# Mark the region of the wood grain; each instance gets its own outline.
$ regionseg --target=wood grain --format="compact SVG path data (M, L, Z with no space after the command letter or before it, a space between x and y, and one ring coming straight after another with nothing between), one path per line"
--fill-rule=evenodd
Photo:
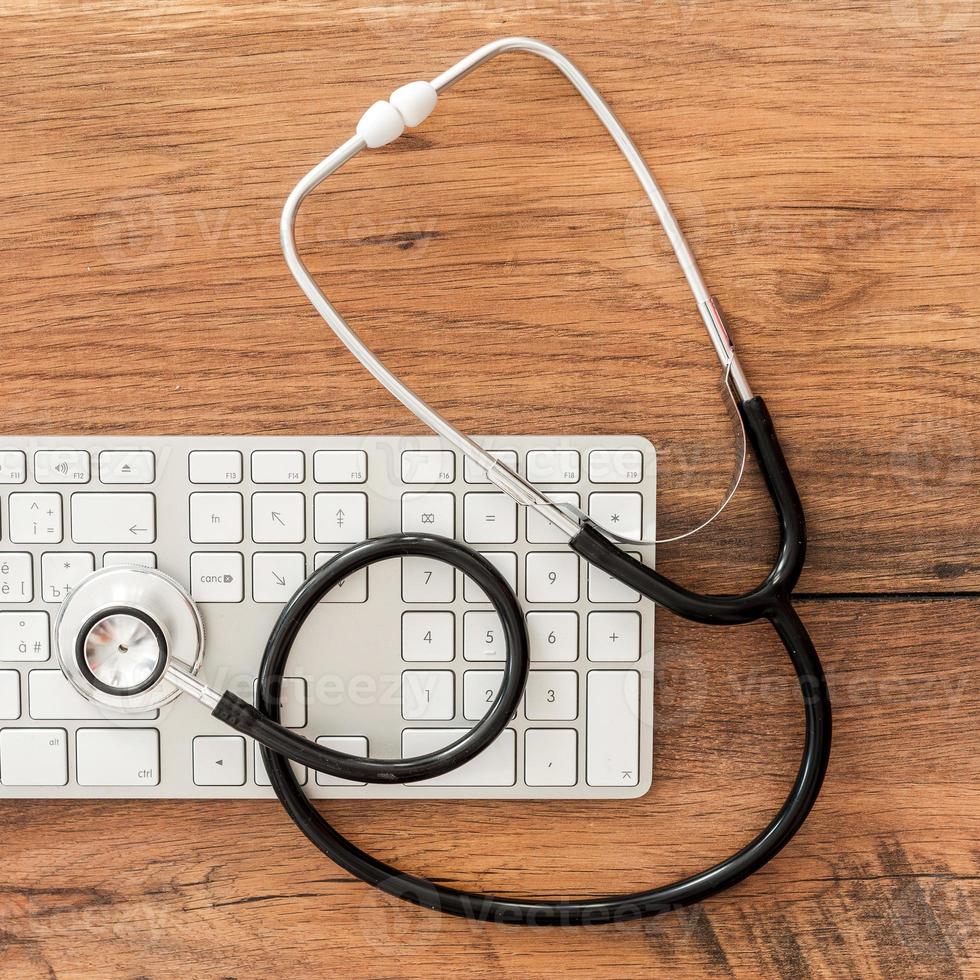
M812 532L804 614L828 663L837 714L832 774L812 818L784 855L733 893L683 913L610 931L527 932L458 922L391 903L319 860L273 804L2 804L5 862L0 888L0 966L5 976L467 975L978 976L977 642L980 575L978 434L980 265L978 205L980 6L975 0L727 4L720 0L367 3L7 0L0 8L0 193L3 281L0 428L7 432L420 432L327 334L286 273L277 245L277 212L296 178L348 135L362 108L400 83L432 75L485 40L514 32L556 43L591 76L652 164L730 321L749 377L770 405L804 496ZM622 160L569 87L546 66L515 55L460 84L429 123L396 145L357 160L306 207L299 232L311 267L371 345L467 432L633 432L651 436L661 456L660 526L677 528L707 509L726 483L731 445L709 352L677 268ZM799 717L789 674L764 630L718 633L659 618L655 790L632 804L331 804L323 809L369 848L444 880L515 892L570 894L662 881L723 855L758 828L788 785L798 752ZM661 549L660 568L698 587L726 589L763 571L774 531L754 473L728 514L698 541Z

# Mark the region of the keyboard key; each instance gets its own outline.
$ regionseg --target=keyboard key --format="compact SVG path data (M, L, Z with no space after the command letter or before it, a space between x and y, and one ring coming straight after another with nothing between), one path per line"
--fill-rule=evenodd
M367 453L361 450L322 450L314 453L314 481L321 484L339 484L364 483L367 479Z
M206 786L239 786L245 784L245 739L240 736L198 736L193 739L193 777L195 785Z
M0 670L0 719L9 720L19 718L21 713L20 696L20 673L16 670Z
M590 612L588 618L588 635L587 656L590 661L613 661L630 662L640 660L640 616L638 612L627 611L625 612Z
M26 481L26 457L24 452L17 450L0 450L0 484L19 484Z
M455 617L452 612L434 611L409 611L402 614L401 624L402 646L402 658L408 662L427 661L453 661L455 653Z
M557 612L531 611L526 616L530 646L530 661L571 662L578 659L578 615L574 612Z
M510 552L483 552L482 556L488 560L503 576L513 592L517 592L517 555ZM468 576L464 576L464 598L466 602L485 602L489 601L484 591Z
M305 461L304 452L297 450L268 451L254 451L251 456L251 465L252 481L257 484L279 484L302 483L305 478Z
M406 493L402 495L402 531L408 533L422 532L440 535L451 538L455 537L455 497L452 493L435 492L433 493Z
M640 594L602 570L590 564L588 568L588 596L590 601L599 602L632 603L639 602ZM630 552L631 556L640 559L640 553Z
M50 654L49 616L47 612L21 612L5 611L0 613L0 661L46 661Z
M68 770L67 732L63 729L4 728L0 732L0 784L14 786L58 786L68 784Z
M455 570L451 565L428 557L415 556L402 559L402 599L406 602L440 603L455 601Z
M90 457L88 452L83 450L37 450L34 455L35 482L42 484L62 483L81 484L88 483L90 479Z
M464 717L468 720L479 720L486 714L496 697L502 682L503 670L469 670L463 674L463 685Z
M418 784L427 786L511 786L516 782L516 737L513 729L505 729L497 739L474 759L449 773ZM413 757L435 750L456 740L464 734L467 729L449 729L426 728L422 729L405 729L402 734L402 757Z
M595 484L608 483L617 484L638 483L642 481L643 465L642 453L637 450L600 449L589 452L589 480Z
M104 484L149 484L155 481L155 459L153 451L143 450L113 450L99 453L99 465L100 481Z
M31 553L0 553L0 603L24 603L33 601L33 565Z
M466 456L464 463L464 478L467 483L476 484L490 484L485 470ZM510 450L491 450L490 454L516 472L518 465L518 455L516 451Z
M189 479L192 484L239 484L243 477L243 464L241 452L229 450L192 451L189 455Z
M307 725L307 681L301 677L283 677L280 689L281 724L288 728L300 729ZM257 681L253 681L253 705L257 700Z
M112 543L147 544L155 541L155 499L152 493L113 492L109 493L73 493L71 499L72 540L77 543Z
M576 602L579 596L579 558L573 552L538 552L526 554L526 579L525 588L527 600L531 602Z
M39 720L75 720L98 719L156 719L158 712L152 709L141 713L127 712L117 712L89 700L78 693L59 669L30 670L28 678L28 713L31 718Z
M573 729L528 729L525 733L525 783L529 786L574 786L577 781L577 732Z
M252 538L257 543L302 543L306 538L305 515L305 496L301 493L274 493L260 492L252 495Z
M527 519L526 538L529 543L560 543L564 544L568 542L568 536L546 517L529 506L526 510ZM578 507L580 502L579 494L575 492L548 492L549 498L556 503L567 503Z
M578 714L578 674L574 671L532 670L529 675L525 696L525 715L530 720L574 720Z
M253 554L252 571L253 599L258 602L286 603L306 577L305 566L306 559L304 553L271 552Z
M468 542L491 543L511 543L516 541L517 533L517 504L504 493L480 493L467 493L464 498L464 540Z
M474 611L464 613L463 630L463 658L470 661L504 661L506 652L506 641L504 631L498 615L495 611Z
M195 543L240 543L243 539L243 499L241 494L233 492L223 493L199 493L190 493L190 540Z
M314 536L317 543L335 542L340 543L351 543L360 541L368 537L367 514L367 496L363 493L317 493L314 497Z
M146 786L160 784L159 735L157 729L126 729L79 729L76 733L76 750L77 782L83 786Z
M402 672L401 687L402 717L408 720L451 720L455 712L455 674L451 671L430 670L426 671L408 670Z
M455 453L451 450L426 450L424 451L403 451L401 457L401 470L402 482L410 484L427 484L452 483L455 479Z
M254 748L254 780L257 785L270 787L271 783L262 758L261 746L257 743L253 742ZM300 785L306 785L308 778L307 768L291 761L290 766Z
M148 568L157 568L157 555L153 552L139 552L135 551L127 552L106 552L103 557L103 566L108 567L132 565Z
M316 739L317 744L323 745L336 751L367 758L369 756L368 739L362 736L321 736ZM332 776L324 773L316 772L315 777L317 785L326 786L363 786L367 784Z
M534 450L527 453L527 478L529 482L540 484L566 484L579 482L580 473L580 456L577 450Z
M361 603L368 600L368 569L364 568L343 579L328 592L321 602L340 603L348 603L352 602ZM318 568L341 552L318 552L314 557L314 568Z
M589 497L588 513L591 518L596 524L624 537L639 539L643 538L642 517L642 499L640 493L592 493Z
M636 786L639 780L639 673L634 670L592 670L587 675L587 714L586 761L587 783L592 786Z
M191 595L197 602L241 602L244 598L243 558L240 553L230 552L196 552L191 555L190 568Z
M48 552L41 556L41 591L43 602L60 603L82 578L94 571L95 565L94 555L86 552Z
M9 540L15 543L60 543L63 537L62 514L62 499L59 493L11 493L8 498L9 508Z

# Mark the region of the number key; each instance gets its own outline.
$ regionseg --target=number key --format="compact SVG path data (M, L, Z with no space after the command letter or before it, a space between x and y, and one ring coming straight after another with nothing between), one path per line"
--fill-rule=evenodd
M532 611L526 615L530 645L530 660L538 661L570 662L576 660L578 655L578 615L574 612L554 612Z
M525 715L530 720L574 720L578 713L578 675L573 671L550 671L534 670L529 673L525 696Z
M528 554L526 558L526 599L531 602L576 602L579 596L579 556L570 552L539 552Z
M452 612L411 611L402 614L402 658L407 661L452 661L454 657L454 634L455 618Z
M455 597L455 569L447 563L425 557L414 556L402 559L402 597L404 602L452 602Z
M454 694L455 676L452 671L429 671L407 670L402 672L402 716L407 720L451 720L454 715Z
M496 612L490 611L474 611L464 613L463 636L463 647L464 659L472 661L501 661L505 659L506 643L501 622Z
M464 690L463 694L464 716L467 720L479 720L486 714L497 695L502 681L503 671L497 670L469 670L464 673Z

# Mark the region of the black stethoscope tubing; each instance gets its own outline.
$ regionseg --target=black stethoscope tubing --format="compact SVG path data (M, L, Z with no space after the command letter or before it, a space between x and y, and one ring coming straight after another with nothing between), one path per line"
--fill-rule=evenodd
M356 572L380 561L408 557L432 557L461 571L483 590L502 622L506 653L499 691L482 719L453 743L419 756L394 759L367 758L344 753L314 742L280 725L279 712L265 710L261 697L256 707L227 690L212 711L214 717L240 732L256 739L275 757L285 757L323 773L360 783L393 784L421 781L451 772L477 756L499 736L519 707L529 671L529 643L523 613L509 585L498 570L479 553L446 537L405 533L365 540L334 557L309 576L286 604L268 639L262 663L279 662L283 668L301 627L326 594ZM281 669L258 683L273 704L280 704Z
M500 733L517 702L527 669L527 637L517 599L488 562L473 564L467 555L480 556L447 539L418 535L395 535L360 543L314 573L286 606L269 639L260 665L256 708L226 693L213 714L280 751L263 747L262 754L275 794L293 821L325 855L359 879L395 897L431 909L476 920L529 925L570 925L603 924L650 916L704 900L748 877L770 860L792 839L814 805L828 766L831 741L831 708L825 676L812 642L790 599L805 560L806 536L803 509L763 399L755 397L739 404L749 441L763 475L780 524L780 547L771 571L759 586L740 595L703 595L689 591L627 555L592 526L585 525L569 546L587 561L683 618L716 625L738 625L764 619L772 624L794 666L802 696L805 720L804 750L795 781L783 805L763 831L736 853L696 874L661 887L618 895L562 901L489 895L445 886L403 871L362 850L333 827L308 800L289 764L289 757L318 769L361 781L389 782L430 777L436 768L415 760L381 761L345 756L343 765L323 766L324 755L316 750L304 756L308 742L280 727L279 691L291 645L308 614L328 589L356 569L387 557L424 554L468 568L479 577L502 619L509 646L503 688L487 716L469 735L484 726L479 739L462 739L442 751L451 754L482 741L469 758ZM390 779L386 769L410 761L411 776ZM386 771L371 771L372 762Z

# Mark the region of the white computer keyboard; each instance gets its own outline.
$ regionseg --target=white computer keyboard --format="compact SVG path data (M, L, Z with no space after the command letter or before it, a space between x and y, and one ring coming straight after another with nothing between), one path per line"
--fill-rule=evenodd
M480 470L431 437L0 437L0 797L271 797L257 746L225 728L189 697L142 715L116 715L78 696L59 671L51 631L63 597L83 575L106 564L143 564L158 567L187 586L203 615L208 641L201 675L212 687L250 698L265 639L285 601L311 570L355 540L400 530L430 532L459 538L487 555L512 583L526 612L533 666L521 708L506 731L477 759L441 778L408 786L361 786L306 771L299 773L311 797L397 797L596 798L640 796L650 787L652 764L654 605L580 561L548 522L493 490ZM304 627L289 662L282 706L285 724L345 751L384 757L419 754L445 744L482 716L498 685L503 652L498 619L474 584L445 564L414 557L371 566L332 592ZM654 538L656 463L653 447L641 437L523 437L477 440L558 499L572 501L623 535ZM652 547L631 549L652 566Z

